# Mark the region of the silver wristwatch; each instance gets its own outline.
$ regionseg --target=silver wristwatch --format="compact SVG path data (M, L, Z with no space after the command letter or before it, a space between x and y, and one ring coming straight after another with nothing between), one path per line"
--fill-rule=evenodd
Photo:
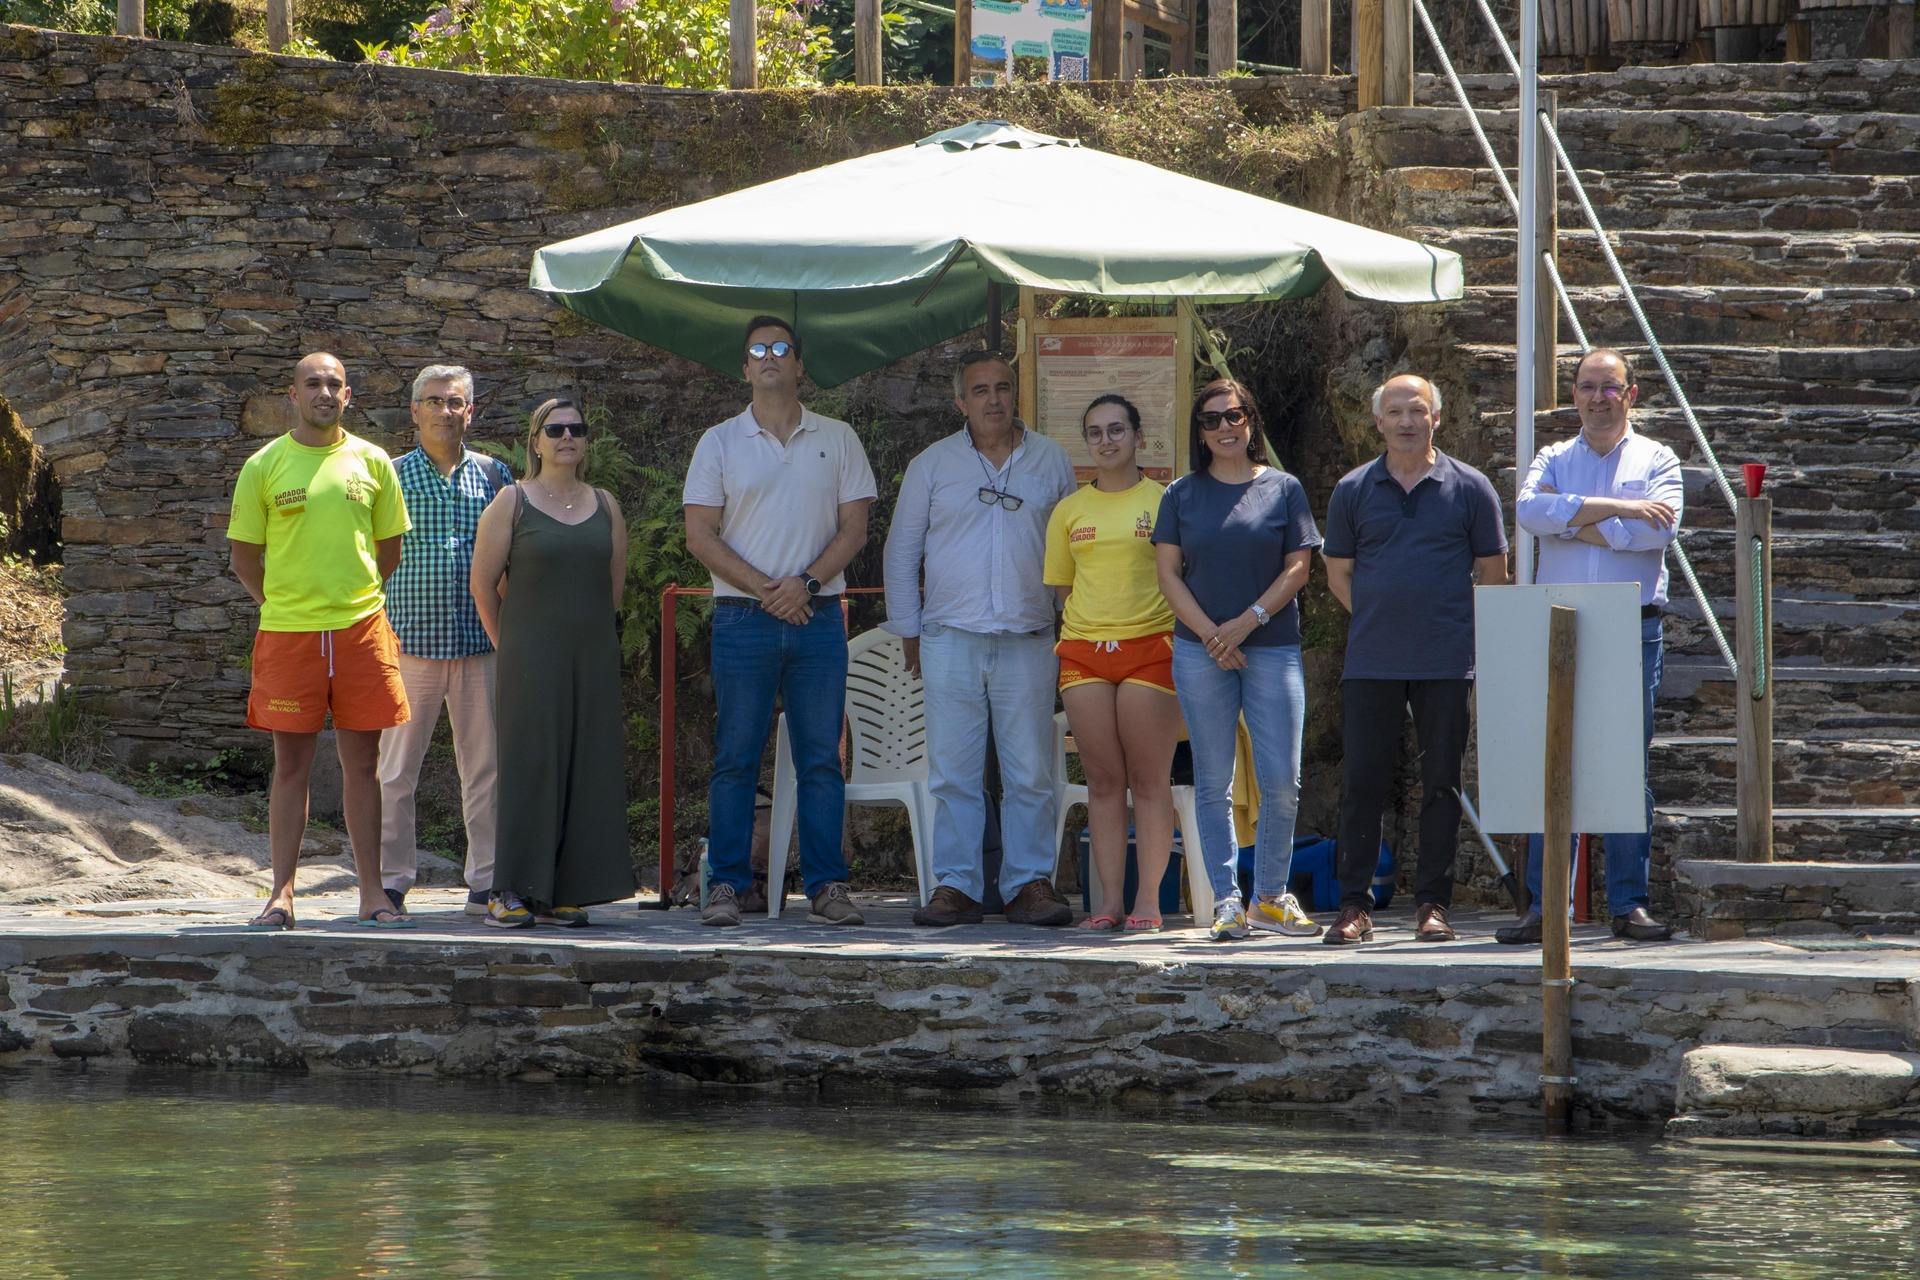
M1255 617L1258 625L1265 626L1270 620L1270 614L1257 601L1249 606L1249 610Z

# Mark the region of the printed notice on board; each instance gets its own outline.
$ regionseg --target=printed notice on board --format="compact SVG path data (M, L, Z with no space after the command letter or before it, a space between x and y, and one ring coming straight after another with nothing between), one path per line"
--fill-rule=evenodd
M1130 399L1140 410L1143 434L1136 460L1148 476L1163 483L1173 479L1183 406L1175 406L1178 346L1174 332L1159 333L1073 334L1039 334L1035 339L1036 428L1066 449L1083 483L1095 473L1082 433L1082 416L1090 403L1101 394L1117 393Z

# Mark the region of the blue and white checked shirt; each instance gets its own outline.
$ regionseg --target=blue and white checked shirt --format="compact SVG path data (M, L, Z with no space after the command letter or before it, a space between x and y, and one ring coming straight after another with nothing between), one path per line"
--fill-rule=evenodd
M418 658L452 660L492 651L471 596L469 578L478 521L491 499L512 480L503 462L468 450L449 476L443 477L426 451L415 448L394 464L413 527L403 537L401 562L386 585L386 610L404 654Z

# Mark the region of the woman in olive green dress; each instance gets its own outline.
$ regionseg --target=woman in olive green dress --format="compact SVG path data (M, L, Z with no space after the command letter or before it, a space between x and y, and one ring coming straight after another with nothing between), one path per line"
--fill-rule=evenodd
M586 483L587 429L574 403L556 398L541 405L532 416L525 480L501 491L481 517L470 579L478 612L497 650L496 733L499 778L496 864L486 923L506 929L545 923L577 927L589 923L585 906L626 898L636 891L627 838L619 652L614 613L624 586L627 544L625 523L613 496Z

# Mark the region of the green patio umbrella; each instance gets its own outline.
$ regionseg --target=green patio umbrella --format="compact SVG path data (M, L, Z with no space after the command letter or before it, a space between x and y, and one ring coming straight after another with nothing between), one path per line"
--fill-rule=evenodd
M1231 302L1310 295L1330 277L1352 296L1396 303L1434 302L1461 297L1463 278L1459 255L997 121L978 121L914 143L848 160L543 247L534 256L529 284L587 319L726 373L739 374L742 327L756 313L786 316L804 336L808 374L821 387L837 384L981 325L987 316L989 283L1112 298Z

